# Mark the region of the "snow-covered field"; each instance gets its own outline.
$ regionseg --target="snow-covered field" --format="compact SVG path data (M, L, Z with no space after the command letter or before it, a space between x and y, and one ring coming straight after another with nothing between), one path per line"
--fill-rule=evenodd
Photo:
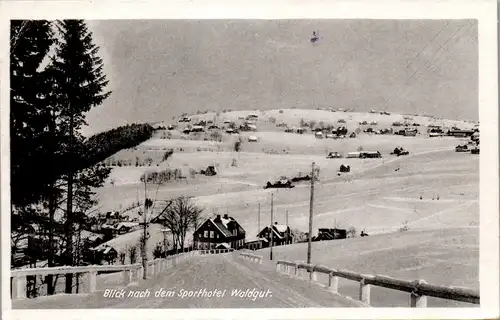
M238 154L230 149L237 137L225 135L222 143L173 138L169 139L154 138L138 146L134 152L157 153L157 159L170 147L176 150L170 159L147 167L126 166L114 168L110 178L115 183L97 190L103 210L118 210L144 197L144 190L138 179L143 172L168 168L181 168L187 181L170 183L158 188L150 187L149 191L158 201L182 195L193 196L196 202L205 208L204 216L228 213L246 229L248 239L254 238L258 229L258 207L260 203L260 227L270 223L270 193L274 194L274 220L284 224L287 213L289 226L307 232L309 207L309 184L299 182L294 189L262 189L266 182L276 180L283 176L291 177L310 173L312 161L320 168L320 180L315 186L313 234L320 227L355 228L358 233L364 229L371 237L314 243L315 259L333 267L341 266L358 268L367 273L384 273L425 279L440 284L462 284L476 288L478 281L479 172L479 156L468 153L454 153L454 146L466 143L464 139L426 137L425 126L431 123L472 129L473 123L439 120L414 116L410 122L420 123L421 134L414 137L361 134L351 139L316 139L309 133L302 135L283 132L268 121L268 117L275 117L277 122L297 126L301 118L307 121L314 120L355 129L362 120L377 121L377 128L388 128L395 121L404 121L403 116L302 110L273 110L260 113L259 132L241 134L258 136L260 142L250 143L243 139L242 149ZM327 152L334 151L346 154L360 147L364 150L379 150L383 155L383 159L326 159ZM304 245L299 244L275 249L284 258L295 260L303 256ZM189 169L201 170L209 165L217 166L218 174L212 177L198 176L194 178L189 176ZM241 111L222 114L216 119L237 121L249 113ZM410 155L398 157L389 154L397 145L409 150ZM351 173L340 176L336 173L341 164L351 165ZM193 117L193 121L203 119L212 119L216 116L208 114ZM450 245L453 241L467 237L467 243ZM124 151L114 156L131 157L131 151ZM402 232L397 231L406 224L410 231ZM337 119L345 119L347 124L337 124ZM123 246L132 245L120 240ZM136 217L131 210L131 218Z
M451 228L435 229L418 229L386 234L372 235L368 237L329 241L313 242L312 247L311 260L313 264L319 264L328 266L332 268L348 270L364 274L381 275L387 275L398 279L415 280L421 279L433 284L464 287L479 290L479 248L478 231L477 227ZM373 307L400 307L408 306L408 294L383 288L373 287L371 295ZM307 254L307 243L300 243L287 246L273 247L274 260L305 261ZM341 279L339 283L339 291L344 295L356 297L359 287L355 282ZM429 307L473 306L473 305L438 299L429 298ZM264 249L254 252L269 260L269 249ZM318 281L326 284L328 279L320 274Z

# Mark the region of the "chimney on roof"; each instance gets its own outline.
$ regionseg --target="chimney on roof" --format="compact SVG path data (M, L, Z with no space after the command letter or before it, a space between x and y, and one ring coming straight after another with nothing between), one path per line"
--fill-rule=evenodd
M220 220L221 219L221 215L218 214L216 217L217 220Z
M278 225L278 222L275 222L275 225Z
M224 214L223 218L225 219L229 219L228 214Z

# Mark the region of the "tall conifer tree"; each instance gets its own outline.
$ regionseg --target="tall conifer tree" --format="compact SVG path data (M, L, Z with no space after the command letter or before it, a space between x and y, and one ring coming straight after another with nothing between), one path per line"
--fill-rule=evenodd
M11 162L11 201L13 206L20 207L35 203L40 200L45 190L45 184L53 178L48 170L39 170L38 166L43 166L47 156L45 143L47 139L47 124L45 110L48 106L48 96L51 88L47 84L47 74L42 66L54 41L50 22L42 20L35 21L15 20L11 23L10 72L11 93L10 98L10 114Z
M79 131L85 123L85 115L92 107L99 106L111 93L104 90L108 82L103 72L103 61L98 55L98 48L93 42L92 35L83 20L63 20L56 23L57 28L60 38L55 56L52 60L51 71L55 84L55 95L57 102L61 108L61 121L60 126L62 131L67 132L62 144L65 151L64 176L67 183L67 193L64 228L66 244L64 262L68 265L74 265L73 255L74 251L73 242L75 218L74 210L75 202L75 181L78 172L85 168L88 159L87 150L84 143L84 138ZM72 275L67 273L66 278L65 292L69 294L72 290ZM105 179L106 174L100 176Z

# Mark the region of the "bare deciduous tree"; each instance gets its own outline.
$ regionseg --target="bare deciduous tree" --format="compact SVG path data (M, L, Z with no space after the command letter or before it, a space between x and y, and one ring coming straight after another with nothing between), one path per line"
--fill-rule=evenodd
M199 223L203 209L195 204L190 197L183 196L174 199L163 209L159 216L159 221L161 221L163 225L171 230L174 238L174 248L184 249L184 244L187 234L192 228L196 228Z

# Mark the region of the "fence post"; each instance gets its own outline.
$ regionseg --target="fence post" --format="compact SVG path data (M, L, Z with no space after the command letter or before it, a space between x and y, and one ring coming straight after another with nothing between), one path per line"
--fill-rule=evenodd
M134 270L133 268L132 279L132 283L137 284L139 283L140 275L140 270L139 268L135 268Z
M338 293L338 284L339 280L338 276L334 276L331 272L329 275L329 281L328 286L333 293Z
M304 270L306 269L302 268L297 269L299 270L298 272L299 278L304 278Z
M370 293L371 285L366 283L366 279L364 277L362 280L361 278L360 285L359 300L368 305L370 305Z
M278 261L276 264L276 272L280 272L280 264Z
M128 286L131 282L131 270L124 270L123 273L123 286Z
M88 293L92 294L92 293L96 292L97 275L97 271L90 271L88 274Z
M137 282L141 281L139 280L143 278L144 268L142 266L138 268L137 276L138 274Z
M27 298L26 287L27 287L27 283L26 276L21 276L17 277L13 277L16 289L16 299L25 299Z
M310 273L309 276L309 280L312 281L317 281L317 273L314 269L314 266L313 269L312 269L308 272Z
M148 265L148 272L151 276L152 277L156 276L155 275L155 263L154 259L151 263L151 265Z
M427 296L425 296L418 294L418 289L415 288L413 292L410 293L410 306L413 308L427 308ZM415 283L416 285L420 284L424 284L428 283L424 280L416 280Z

